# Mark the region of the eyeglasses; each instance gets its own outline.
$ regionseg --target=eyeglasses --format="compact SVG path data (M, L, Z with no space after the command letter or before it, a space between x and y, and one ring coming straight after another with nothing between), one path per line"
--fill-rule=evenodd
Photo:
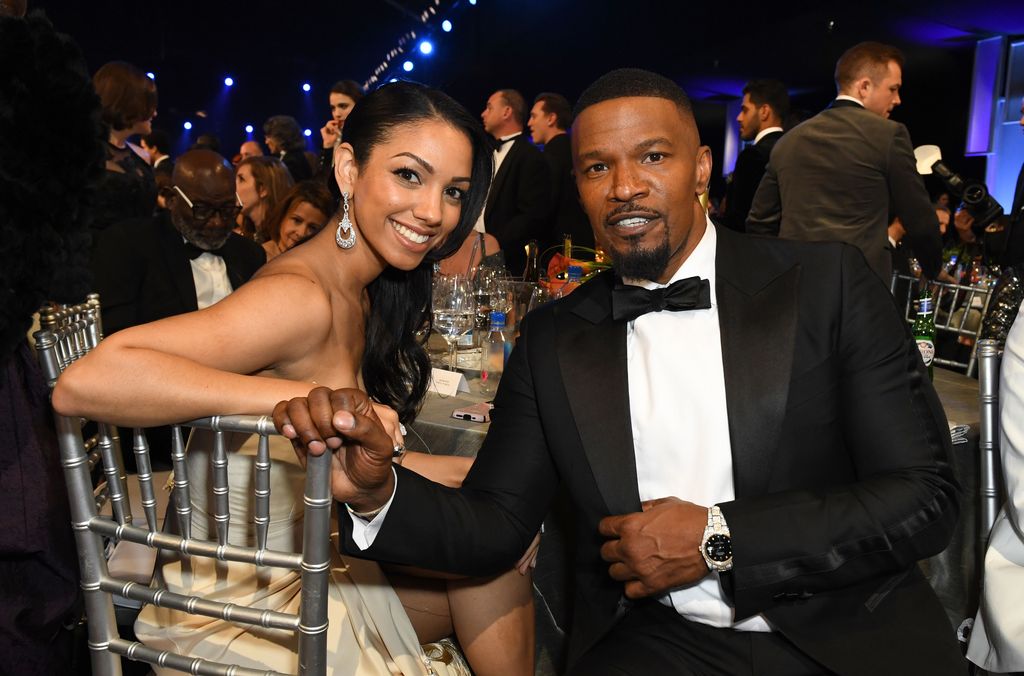
M206 221L213 217L215 213L219 214L224 219L228 221L233 221L240 212L242 208L240 204L216 206L202 203L195 204L176 184L173 188L185 201L192 211L193 218L198 221Z

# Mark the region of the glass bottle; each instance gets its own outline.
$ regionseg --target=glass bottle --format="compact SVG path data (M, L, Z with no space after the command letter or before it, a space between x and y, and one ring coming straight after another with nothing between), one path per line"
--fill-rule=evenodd
M933 314L932 299L926 292L919 300L917 316L912 328L912 332L917 343L923 363L927 367L929 378L933 378L933 364L935 353L935 342L936 332Z
M487 395L493 395L496 391L509 353L511 349L511 343L505 334L506 314L499 311L491 311L490 316L490 325L488 334L483 346L481 358L481 382L480 386L481 392Z
M531 240L525 245L527 260L523 273L523 281L536 284L539 281L540 275L538 260L539 255L538 244L536 240Z

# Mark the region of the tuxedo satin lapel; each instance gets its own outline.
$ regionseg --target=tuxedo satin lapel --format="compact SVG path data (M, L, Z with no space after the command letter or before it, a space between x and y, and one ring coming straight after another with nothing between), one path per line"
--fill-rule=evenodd
M763 493L770 476L780 437L790 383L797 318L797 290L801 268L795 266L774 271L767 269L750 248L720 234L717 261L717 295L735 488L737 498ZM759 279L754 270L770 273Z
M184 311L194 311L198 309L195 285L189 258L184 246L184 241L181 235L174 227L168 215L162 214L160 218L159 230L162 243L161 254L169 271L170 281L174 288Z
M613 276L605 273L575 292L558 312L556 342L562 378L583 447L600 492L611 515L641 511L640 507L629 408L626 357L626 324L612 321L610 314L610 295Z

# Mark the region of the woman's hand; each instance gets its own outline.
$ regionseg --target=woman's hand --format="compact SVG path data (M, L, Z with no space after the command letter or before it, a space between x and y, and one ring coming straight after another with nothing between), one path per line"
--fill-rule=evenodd
M541 533L539 531L529 546L515 566L520 574L525 576L530 569L535 568L541 540Z
M340 135L340 131L338 123L335 120L331 119L320 130L321 135L324 149L333 149Z
M332 493L335 499L347 503L354 511L369 512L385 504L393 492L392 460L394 439L384 428L367 394L357 389L330 390L319 386L306 396L280 402L274 407L273 418L277 430L291 441L301 462L305 463L306 454L320 455L330 449L332 453Z

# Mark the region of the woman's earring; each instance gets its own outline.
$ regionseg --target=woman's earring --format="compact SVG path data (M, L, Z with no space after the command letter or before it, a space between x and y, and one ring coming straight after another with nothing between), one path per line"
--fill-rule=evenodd
M347 191L342 193L343 205L343 214L336 231L336 242L337 246L343 249L350 249L356 244L356 234L349 217L349 211L350 207L349 200L349 194Z

